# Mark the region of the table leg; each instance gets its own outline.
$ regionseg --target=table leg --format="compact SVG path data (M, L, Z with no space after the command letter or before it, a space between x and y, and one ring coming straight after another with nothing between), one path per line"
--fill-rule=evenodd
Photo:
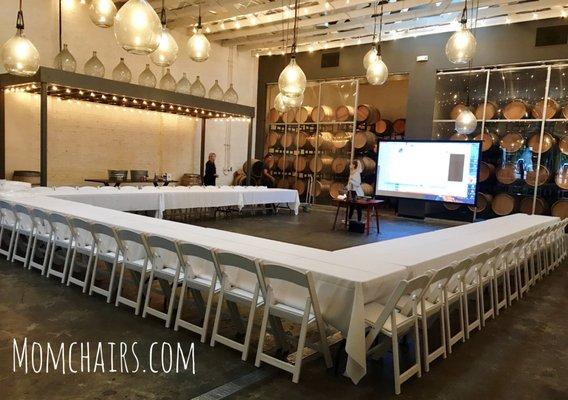
M168 186L169 185L169 181L165 181L163 185L164 186Z
M120 184L122 184L118 181L116 181L114 185L114 187L118 187L116 188L120 187ZM107 184L106 186L108 186Z
M370 231L370 217L371 207L366 207L366 228L365 226L366 231L366 235L369 235Z
M153 183L154 187L158 187L158 182L157 181L153 181Z
M378 210L378 206L375 206L374 209L376 222L377 228L377 234L381 233L380 232L379 217Z
M340 205L338 202L338 204L335 217L333 226L332 230L335 230L339 212L340 210Z
M348 223L349 219L348 214L349 216L349 207L350 207L349 203L347 203L345 209L346 210L345 213L345 221L344 219L345 223L344 222L346 228L347 226L348 228Z

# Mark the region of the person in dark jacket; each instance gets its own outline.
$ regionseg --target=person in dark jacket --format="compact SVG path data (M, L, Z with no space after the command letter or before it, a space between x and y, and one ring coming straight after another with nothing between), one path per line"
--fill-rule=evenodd
M269 188L274 188L275 186L276 179L270 174L270 170L273 164L273 155L269 153L265 155L262 168L261 183L262 186L266 186Z
M209 153L208 160L205 165L205 173L203 179L203 184L206 186L216 186L216 179L218 176L216 172L216 167L215 163L216 155L215 153Z

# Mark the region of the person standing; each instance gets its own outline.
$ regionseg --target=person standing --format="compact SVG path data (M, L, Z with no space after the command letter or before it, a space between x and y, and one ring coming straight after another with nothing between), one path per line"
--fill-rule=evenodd
M350 165L350 173L349 180L347 185L348 193L348 200L356 200L357 196L364 196L363 190L361 186L361 173L362 169L358 160L354 160ZM355 208L357 211L357 221L361 222L362 216L362 210L361 206L349 206L349 219L352 219Z
M203 184L206 186L216 186L216 179L218 176L216 172L216 166L215 164L216 154L212 152L208 155L208 160L205 165L205 173L203 179Z

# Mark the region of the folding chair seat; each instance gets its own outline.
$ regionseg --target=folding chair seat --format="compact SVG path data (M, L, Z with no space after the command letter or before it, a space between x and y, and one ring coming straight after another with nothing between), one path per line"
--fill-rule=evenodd
M242 360L246 361L248 354L254 319L256 309L264 304L264 300L260 292L260 282L258 278L258 260L228 252L216 251L216 256L219 267L219 275L218 277L221 282L221 290L219 294L217 307L210 345L214 346L217 341L242 353ZM243 325L239 313L237 303L250 307L248 317L244 339L242 344L219 333L219 325L223 303L226 300L234 324L235 324L240 335L243 331ZM238 279L232 278L233 275L238 275Z
M31 251L35 226L32 216L32 210L20 204L16 204L13 209L16 217L16 230L11 259L12 263L17 260L23 262L23 268L26 268L28 263ZM26 237L25 247L23 249L24 255L18 254L18 247L21 237Z
M462 283L463 277L473 264L473 258L468 258L452 264L453 269L453 273L446 285L446 295L444 303L446 326L445 324L446 338L446 345L447 351L450 355L452 352L452 347L459 341L465 342L466 337L465 328L465 322L464 309L467 304L464 303L464 288ZM450 316L450 309L455 303L459 303L459 321L460 327L456 334L452 335L452 328Z
M188 243L177 243L177 253L181 264L183 268L183 280L174 327L176 331L181 327L197 333L201 335L201 342L205 343L213 300L213 295L220 292L221 288L221 283L218 278L219 274L219 267L213 250L208 248ZM193 297L200 311L204 314L202 327L182 319L182 312L187 289L191 291ZM207 302L203 301L202 292L207 292Z
M114 292L116 275L116 270L118 263L122 262L122 254L116 237L114 228L108 225L99 223L94 223L91 227L91 231L95 244L95 254L90 281L89 290L89 295L96 293L106 297L108 303L112 302L112 296ZM100 269L101 264L105 266L108 272L108 286L104 287L97 284L97 280L102 281L100 278Z
M315 325L319 333L319 339L318 350L323 354L327 367L331 369L332 363L326 332L326 327L322 315L313 278L310 272L300 272L285 266L261 262L258 269L260 285L265 299L265 303L256 357L255 366L259 367L261 362L265 362L271 365L291 373L293 382L298 383L301 371L303 350L305 346L307 333L310 325ZM264 353L264 343L266 335L268 322L270 316L284 319L301 325L294 365ZM274 293L273 286L279 283L299 287L305 294L304 307L284 303L282 299L277 299ZM273 330L280 329L272 326Z
M50 221L52 232L52 237L50 253L50 258L47 271L47 277L53 275L60 278L62 283L66 281L70 256L73 250L74 243L70 225L66 216L59 214L53 212L50 216ZM54 267L55 254L58 247L61 251L65 253L62 271L58 271Z
M72 237L74 244L67 282L67 287L72 283L78 285L83 289L83 293L86 293L88 287L89 279L91 275L91 267L95 254L96 249L95 240L92 231L92 224L89 222L79 218L69 218ZM77 262L77 254L85 256L87 259L86 265L84 265L84 275L78 277L74 276Z
M35 228L31 252L28 264L29 269L34 268L39 269L42 275L46 273L51 246L52 238L53 235L50 220L50 215L42 210L36 209L32 212ZM36 256L39 250L44 254L41 254L42 259L41 263L36 261Z
M6 201L0 200L0 254L4 255L9 261L12 254L13 246L15 238L17 226L17 219L12 204ZM7 246L4 246L3 239L7 238Z

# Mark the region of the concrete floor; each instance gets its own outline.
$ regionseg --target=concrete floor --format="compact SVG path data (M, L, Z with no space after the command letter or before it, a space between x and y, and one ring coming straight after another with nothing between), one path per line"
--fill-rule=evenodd
M48 279L2 259L0 263L0 399L160 399L223 398L223 394L236 399L327 399L332 398L429 399L490 400L509 399L522 400L527 399L564 400L568 398L568 288L568 265L563 265L530 291L527 297L506 310L495 320L489 321L483 332L475 332L467 343L456 345L453 353L447 360L434 362L429 373L404 383L401 396L394 396L391 360L388 355L383 361L368 361L368 374L357 386L326 368L320 358L304 364L300 384L293 384L288 374L267 366L257 369L252 362L241 362L238 353L221 345L214 348L201 344L197 335L182 330L178 332L164 328L162 321L150 316L145 319L134 315L131 309L107 304L101 296L86 296L76 287L64 287L54 279ZM138 342L137 351L141 368L150 364L146 351L153 342L181 343L185 352L194 342L196 373L108 373L108 348L104 350L107 372L73 374L12 372L13 357L12 340L25 338L30 342L37 341L44 345L77 342ZM316 211L296 217L283 215L200 221L199 224L328 249L343 248L378 238L330 231L330 216L328 212ZM412 234L439 228L439 225L406 220L384 219L380 239ZM77 356L72 362L76 369L81 362Z

